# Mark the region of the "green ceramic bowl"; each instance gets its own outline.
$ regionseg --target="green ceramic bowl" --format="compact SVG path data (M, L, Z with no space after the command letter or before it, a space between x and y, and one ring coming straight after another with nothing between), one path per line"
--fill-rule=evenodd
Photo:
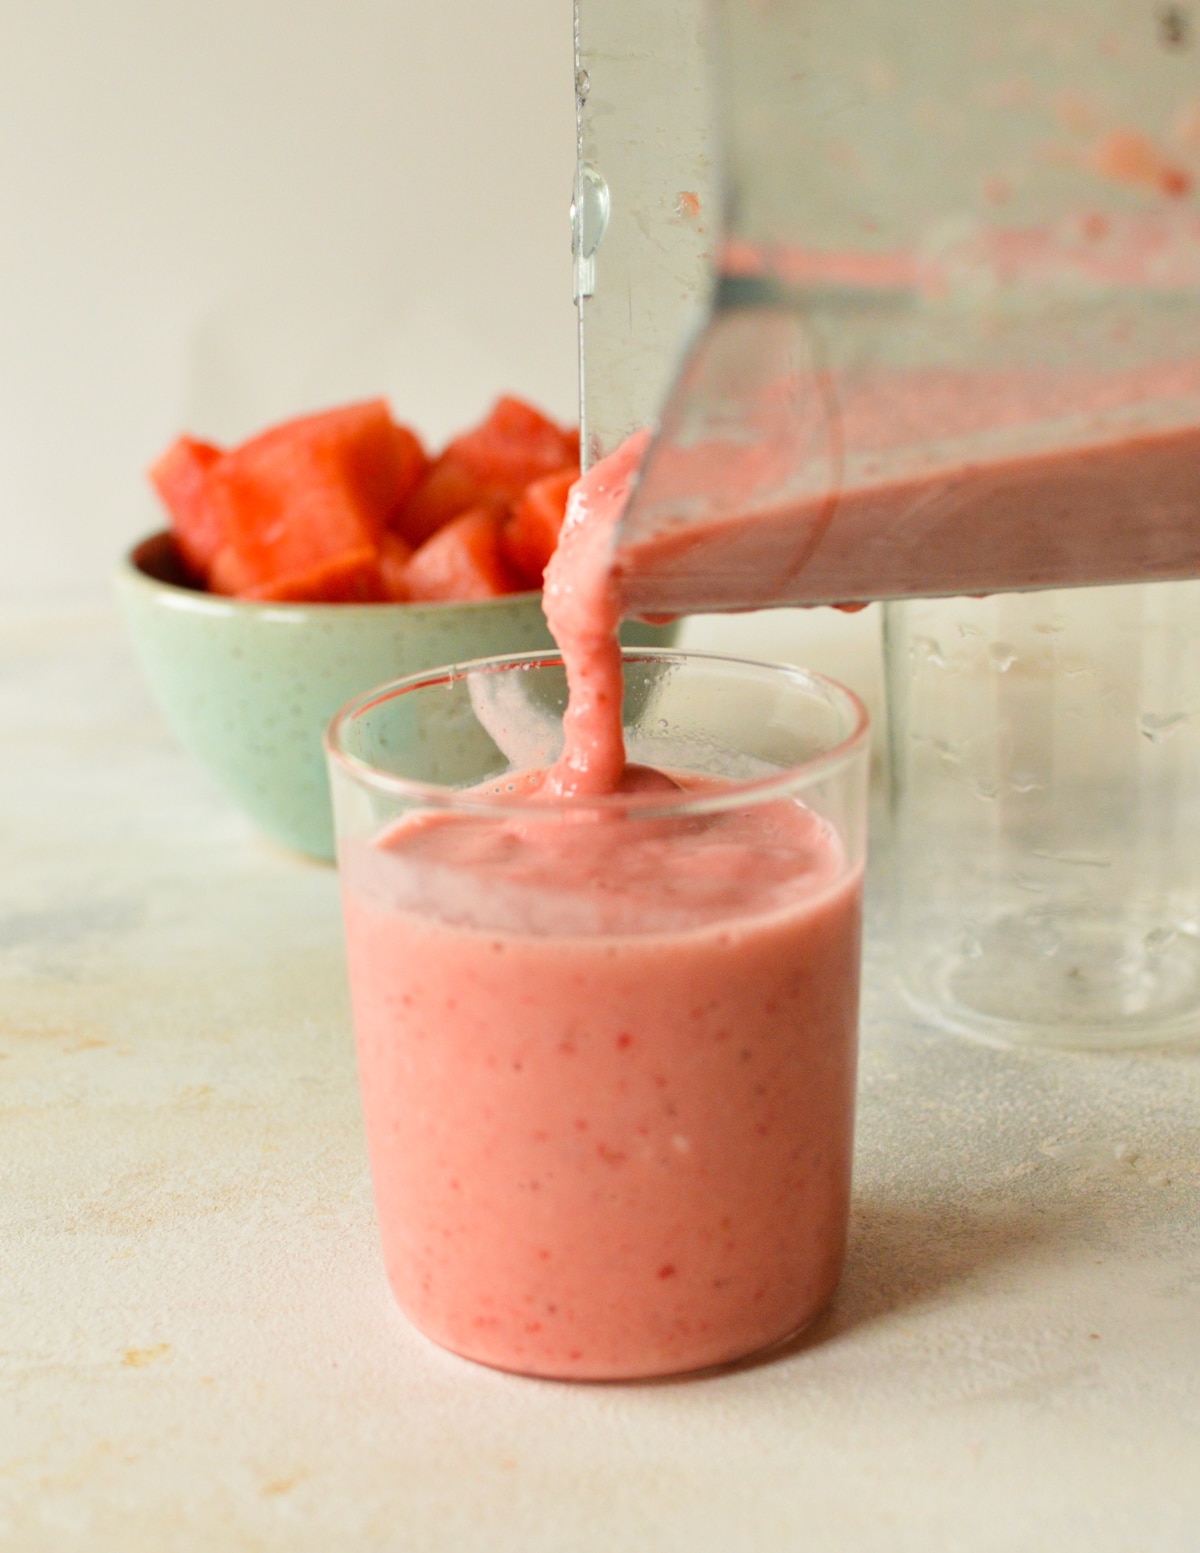
M481 657L552 647L537 592L466 604L272 604L234 600L201 592L187 584L169 534L160 532L137 544L120 562L115 578L119 604L149 684L179 741L263 833L286 846L325 860L333 857L334 841L322 743L324 727L345 702L376 685L418 672ZM670 645L675 630L629 623L621 631L627 645Z

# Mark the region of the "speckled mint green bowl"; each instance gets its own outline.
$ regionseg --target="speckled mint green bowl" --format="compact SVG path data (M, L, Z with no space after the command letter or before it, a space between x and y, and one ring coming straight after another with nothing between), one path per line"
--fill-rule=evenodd
M373 686L426 670L483 657L552 647L537 592L465 604L271 604L228 599L188 587L169 534L158 533L135 545L119 564L114 578L119 605L149 685L179 741L262 833L289 848L326 860L333 858L334 842L322 740L326 724L343 704ZM626 645L671 645L675 628L629 624L621 629Z

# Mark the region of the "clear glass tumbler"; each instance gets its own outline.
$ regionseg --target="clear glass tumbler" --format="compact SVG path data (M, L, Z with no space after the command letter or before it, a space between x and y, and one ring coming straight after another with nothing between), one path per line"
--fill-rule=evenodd
M490 660L406 679L350 703L328 732L355 1032L370 1161L386 1270L399 1306L421 1331L450 1350L502 1369L563 1378L611 1379L696 1371L767 1348L809 1323L830 1299L841 1268L849 1202L868 748L866 714L851 693L803 671L694 654L626 652L624 714L629 760L672 776L604 800L539 800L529 778L555 758L566 691L560 660L549 655Z
M1118 1047L1195 1037L1200 1025L1200 582L1172 583L888 605L886 631L894 837L895 944L901 979L913 1001L940 1024L985 1038L1033 1046Z

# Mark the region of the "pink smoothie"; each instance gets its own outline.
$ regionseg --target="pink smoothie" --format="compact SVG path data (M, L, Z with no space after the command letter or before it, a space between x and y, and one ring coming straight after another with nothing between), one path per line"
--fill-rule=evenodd
M399 1305L422 1331L453 1351L503 1368L561 1377L604 1378L697 1370L761 1349L808 1323L829 1299L840 1271L848 1206L856 1039L860 884L831 829L801 804L780 798L754 807L668 819L511 819L417 816L401 823L381 846L365 844L343 857L351 987L370 1156L387 1271Z
M621 715L622 687L621 654L616 632L625 607L613 568L615 534L651 436L644 429L631 435L607 458L592 466L572 489L562 531L544 576L543 607L549 627L561 652L570 690L563 721L564 747L561 757L547 774L547 791L563 797L608 795L631 783L626 770Z
M779 480L771 438L737 447L700 443L662 450L649 466L643 491L617 546L617 582L626 611L641 614L1004 591L1016 588L1163 579L1200 573L1200 361L1102 374L1065 371L865 368L825 388L826 433L813 435L820 452Z
M715 316L683 371L693 395L679 433L655 450L618 538L615 582L628 613L645 615L1200 576L1200 376L1194 299L1200 292L1200 214L1171 200L1141 211L1078 210L1042 227L969 226L923 251L840 252L728 242L721 253L722 275L733 282L765 278L806 301L800 310L732 308ZM1109 136L1107 175L1119 177L1120 154L1154 180L1166 175L1136 136ZM896 344L890 324L858 337L864 317L888 318L892 307L923 343ZM810 342L826 335L829 349L797 352L797 317L812 314ZM786 339L796 375L777 379L764 365L778 359ZM734 383L740 396L733 415L728 398ZM841 297L840 311L819 299Z

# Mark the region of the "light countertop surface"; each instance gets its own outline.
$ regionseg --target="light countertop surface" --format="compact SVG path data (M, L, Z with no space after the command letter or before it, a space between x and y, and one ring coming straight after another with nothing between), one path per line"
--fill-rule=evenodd
M412 1332L392 1307L378 1257L357 1097L335 874L264 844L177 750L146 694L114 617L103 608L0 616L0 1548L24 1550L410 1550L414 1553L738 1553L742 1551L1195 1553L1200 1547L1200 1052L1089 1057L999 1051L939 1034L912 1020L891 990L882 874L875 875L866 969L854 1217L848 1267L832 1310L803 1342L766 1363L711 1378L649 1385L582 1386L514 1379L445 1355Z

